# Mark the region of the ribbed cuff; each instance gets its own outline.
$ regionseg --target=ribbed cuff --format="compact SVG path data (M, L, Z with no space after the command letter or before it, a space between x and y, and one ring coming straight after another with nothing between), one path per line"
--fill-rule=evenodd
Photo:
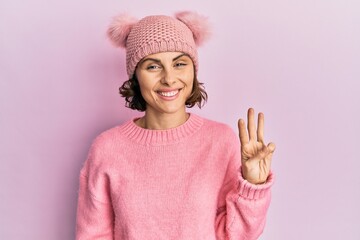
M274 180L274 175L271 171L270 173L267 180L266 179L266 183L257 185L249 182L243 178L241 172L239 172L239 187L238 191L240 196L247 199L255 200L263 198L265 195L269 194L272 184L273 186Z

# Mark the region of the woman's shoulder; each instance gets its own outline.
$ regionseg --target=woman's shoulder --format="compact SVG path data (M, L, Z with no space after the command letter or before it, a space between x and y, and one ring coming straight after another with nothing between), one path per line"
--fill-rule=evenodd
M129 120L128 120L121 124L112 127L105 130L101 132L93 139L92 146L94 148L102 148L102 149L111 147L115 144L118 145L124 143L129 140L126 137L126 130L127 126L131 125L133 119Z
M208 128L216 130L230 132L234 132L234 131L230 125L226 123L211 119L207 118L203 118L204 124L205 127Z
M214 137L228 138L232 139L237 138L237 135L234 130L229 124L215 120L206 118L203 118L204 123L203 126L203 130L208 134L209 134Z
M94 137L90 145L87 158L81 171L86 175L90 172L96 171L100 171L104 172L109 170L113 165L114 161L119 161L119 159L122 159L122 154L125 152L129 152L133 151L134 144L132 144L127 136L130 133L127 133L127 126L132 124L133 118L103 131Z

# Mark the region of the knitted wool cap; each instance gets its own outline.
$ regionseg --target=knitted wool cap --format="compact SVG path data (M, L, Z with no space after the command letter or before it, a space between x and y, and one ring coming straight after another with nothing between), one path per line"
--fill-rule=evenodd
M198 70L198 61L197 46L201 45L210 35L209 26L206 18L193 12L179 12L173 17L161 15L154 15L145 17L139 21L127 15L123 14L115 17L107 32L108 36L115 46L126 48L126 61L127 75L131 78L139 61L143 58L151 54L162 52L183 52L189 55L193 61L196 74Z

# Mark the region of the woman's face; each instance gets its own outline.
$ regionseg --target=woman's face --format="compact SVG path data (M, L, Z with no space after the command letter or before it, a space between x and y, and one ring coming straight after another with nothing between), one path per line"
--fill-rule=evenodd
M141 93L147 104L146 113L151 111L156 114L171 113L175 113L180 114L185 113L185 103L191 94L194 78L194 66L192 60L188 55L181 52L163 52L146 56L139 63L136 70L136 74L140 87Z

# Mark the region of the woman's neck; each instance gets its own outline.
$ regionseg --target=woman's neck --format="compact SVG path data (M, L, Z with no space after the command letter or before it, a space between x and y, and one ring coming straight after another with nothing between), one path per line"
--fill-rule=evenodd
M138 119L135 123L139 126L146 129L159 130L161 130L173 128L177 127L185 123L189 117L189 113L186 113L186 111L174 113L160 113L158 112L154 113L151 111L147 110L142 118Z

